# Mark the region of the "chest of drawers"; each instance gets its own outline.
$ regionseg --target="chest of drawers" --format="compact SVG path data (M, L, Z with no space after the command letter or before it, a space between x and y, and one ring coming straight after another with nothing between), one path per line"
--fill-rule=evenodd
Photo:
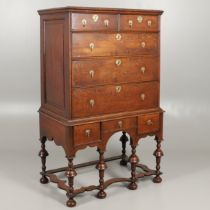
M67 192L68 200L66 205L71 207L76 205L74 198L77 194L95 189L99 190L97 198L106 198L105 188L116 182L129 182L128 188L133 190L137 188L136 180L145 176L155 175L153 181L157 183L161 182L160 160L163 153L160 146L163 138L162 134L163 128L163 110L159 107L160 83L160 17L163 11L147 10L95 8L74 7L59 8L43 10L39 10L41 27L41 107L39 111L40 119L40 138L42 146L39 154L42 161L41 183L47 183L49 179ZM138 163L139 159L136 153L136 147L140 139L149 135L154 136L158 146L154 153L156 160L156 170L151 170L144 165ZM68 167L46 171L46 158L48 154L45 145L46 139L54 141L56 145L62 146L68 160ZM74 189L73 185L76 174L75 168L95 164L99 172L99 186L82 187L78 189ZM104 181L104 172L107 166L105 162L121 158L121 165L131 164L131 178L116 178ZM109 138L118 131L122 131L122 155L110 158L104 160L104 154ZM97 147L100 160L73 166L73 159L77 151L88 147ZM66 171L68 186L63 180L59 180L55 173L60 171ZM129 159L126 154L126 143L129 139L128 134L130 138L131 154ZM144 172L140 173L135 172L137 167L142 168Z

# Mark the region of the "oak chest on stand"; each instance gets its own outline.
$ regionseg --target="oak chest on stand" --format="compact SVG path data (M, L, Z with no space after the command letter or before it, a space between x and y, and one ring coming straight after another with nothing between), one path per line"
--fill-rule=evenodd
M153 180L156 184L161 182L160 161L162 156L161 143L163 139L163 110L159 107L160 89L160 17L163 11L147 10L70 7L43 10L39 11L41 19L41 107L39 111L40 119L40 130L41 150L39 154L42 161L42 169L40 182L44 184L50 181L57 183L58 187L67 192L67 206L72 207L76 205L75 196L86 191L98 190L97 198L106 198L105 189L110 185L117 182L128 182L128 188L134 191L137 187L137 179L147 176L154 176ZM154 136L157 144L154 154L156 158L156 169L152 170L140 163L136 151L139 140L149 135ZM46 139L54 141L56 145L62 146L68 161L68 167L50 170L46 170L46 158L48 154L45 145ZM77 168L95 164L99 172L99 186L92 185L75 189L74 184ZM120 164L124 166L131 163L131 176L104 180L104 174L107 167L106 161L121 159ZM115 133L121 131L122 154L117 156L105 159L104 154L108 140ZM99 159L95 161L74 165L73 160L77 151L88 147L96 147L99 154ZM68 182L58 179L55 173L65 171ZM126 144L130 140L131 154L129 159L126 154ZM143 172L137 172L136 168L141 168Z

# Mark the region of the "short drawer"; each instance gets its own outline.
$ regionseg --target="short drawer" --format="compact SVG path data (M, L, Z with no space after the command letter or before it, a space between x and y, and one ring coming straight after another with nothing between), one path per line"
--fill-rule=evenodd
M88 33L72 33L72 56L75 58L87 57L96 56L133 56L149 54L159 54L159 33L92 33L86 32Z
M111 85L102 86L87 88L73 88L72 97L72 116L73 118L93 116L105 114L117 113L120 112L133 111L141 109L145 109L154 108L158 107L159 97L159 82L149 82L147 83L138 84L132 83L133 84Z
M91 123L89 124L74 126L73 137L74 135L74 146L77 146L89 144L100 141L100 123Z
M141 134L150 133L158 131L160 127L160 113L152 113L148 114L140 115L138 118L138 133Z
M140 56L139 57L123 58L113 58L93 59L74 61L72 63L72 74L70 79L72 79L72 83L73 87L85 87L90 86L111 84L122 83L140 82L149 81L153 81L158 80L159 70L159 56Z
M104 14L89 14L73 13L72 16L72 30L79 31L96 31L103 30L108 31L113 30L117 30L117 17L116 15Z
M134 117L130 117L132 118L127 118L111 120L102 122L102 132L106 132L115 131L125 130L136 127L136 118Z
M121 15L120 20L120 30L123 31L158 31L159 29L159 16L154 16L136 15Z

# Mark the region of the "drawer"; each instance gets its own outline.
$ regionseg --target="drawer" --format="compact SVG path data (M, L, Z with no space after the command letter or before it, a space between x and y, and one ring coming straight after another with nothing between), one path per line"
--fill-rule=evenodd
M160 126L160 113L150 113L152 114L148 114L140 115L138 118L138 133L141 134L155 132L159 130Z
M149 83L135 84L111 85L94 87L90 88L73 88L72 95L72 117L74 118L91 116L122 112L131 111L142 109L146 109L158 107L159 89L159 82L147 82Z
M136 118L134 117L129 117L131 118L127 118L112 120L102 122L102 132L118 131L122 130L126 130L131 128L135 128L136 126Z
M95 56L106 56L135 55L154 54L158 54L159 50L159 33L117 33L119 34L113 33L72 33L72 56L75 58Z
M88 14L72 13L72 30L81 31L96 31L103 30L108 31L113 30L117 30L117 17L116 15L104 14Z
M98 142L100 141L100 123L91 123L89 124L74 126L74 130L73 134L74 138L74 146L78 146Z
M123 31L159 31L159 16L154 16L136 15L121 15L120 20L120 30Z
M159 56L140 56L142 57L119 58L113 59L115 58L106 59L108 58L102 59L72 61L72 75L70 79L72 79L72 83L73 87L85 87L90 86L110 84L123 83L151 81L158 80L159 70Z

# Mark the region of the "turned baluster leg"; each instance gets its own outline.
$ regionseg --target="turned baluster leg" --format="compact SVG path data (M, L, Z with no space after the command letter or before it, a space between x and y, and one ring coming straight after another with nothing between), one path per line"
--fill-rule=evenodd
M160 140L157 136L155 139L157 143L157 148L154 152L153 154L156 158L156 175L153 179L154 184L155 183L159 183L162 182L162 178L160 176L160 167L161 157L164 155L162 150L161 149L161 138Z
M47 140L47 139L44 135L43 138L42 136L40 140L41 142L41 149L39 153L40 158L41 156L42 167L42 171L41 173L42 177L40 179L40 183L45 184L49 182L49 181L45 174L46 172L46 157L49 155L46 149L45 148L45 143Z
M66 171L66 175L68 179L68 182L69 188L67 192L68 202L67 200L66 204L68 207L72 207L76 206L76 201L73 199L75 195L74 194L74 186L73 188L74 182L74 178L77 174L74 168L73 163L73 157L67 157L68 161L68 167Z
M131 181L129 185L128 184L128 189L132 190L136 190L137 189L137 185L136 182L137 181L136 174L136 165L139 161L139 159L137 155L136 154L136 144L135 146L132 142L132 139L131 141L132 153L130 157L129 156L129 161L131 164Z
M120 140L122 144L122 154L120 163L121 165L126 166L128 161L128 156L126 154L126 144L128 140L128 136L127 138L126 133L125 131L122 132L123 134L120 139Z
M106 197L106 192L104 190L104 172L107 167L106 163L104 161L104 151L101 151L100 149L96 150L99 152L99 161L96 166L96 169L100 170L99 171L99 191L97 195L98 198L102 199Z

